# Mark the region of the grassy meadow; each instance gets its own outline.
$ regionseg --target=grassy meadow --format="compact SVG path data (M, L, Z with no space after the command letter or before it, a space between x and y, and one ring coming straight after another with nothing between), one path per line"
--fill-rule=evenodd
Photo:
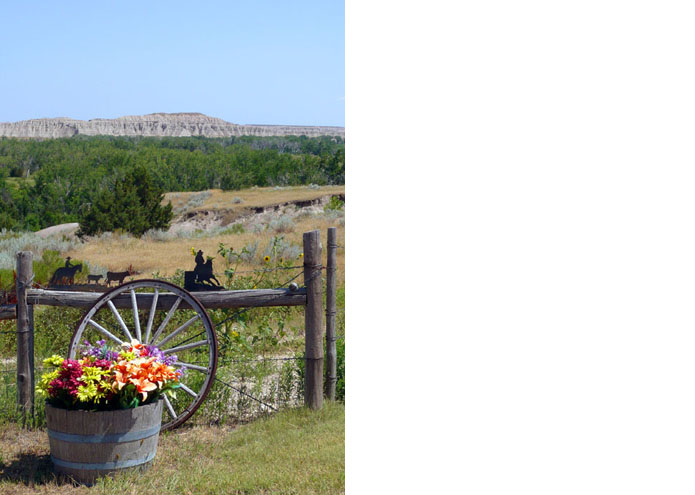
M185 427L161 435L153 466L145 472L122 473L111 478L101 478L93 487L77 486L52 472L47 435L43 430L25 431L12 424L0 429L0 492L5 495L54 494L144 495L165 494L209 495L216 494L337 494L345 492L345 404L327 401L321 411L310 411L304 408L288 409L240 427Z
M154 468L142 476L128 475L105 481L92 488L76 488L50 473L42 404L37 403L33 432L19 431L15 409L14 360L16 341L13 321L0 321L0 493L275 493L344 493L344 404L329 402L323 411L313 414L301 408L303 392L303 308L254 308L247 311L209 310L213 322L229 320L216 328L220 360L217 377L235 386L242 394L216 382L199 411L179 430L162 436ZM59 267L66 255L87 265L78 282L87 275L131 269L133 274L126 279L159 278L183 285L183 271L195 268L193 250L214 258L215 275L227 288L238 289L281 287L291 278L302 285L302 233L318 229L321 233L324 265L326 261L327 228L338 228L338 304L339 364L343 378L339 385L340 397L344 401L344 365L345 223L343 202L328 198L344 194L344 186L309 186L258 188L236 191L211 190L195 192L167 193L164 202L171 201L176 215L170 232L152 231L139 238L116 232L80 240L62 234L54 238L41 239L33 234L0 236L0 250L32 249L36 259L48 260ZM38 376L42 359L54 353L66 354L70 337L84 311L70 308L37 307L35 311L35 360ZM293 203L322 200L306 208ZM272 414L262 403L274 405L280 411Z

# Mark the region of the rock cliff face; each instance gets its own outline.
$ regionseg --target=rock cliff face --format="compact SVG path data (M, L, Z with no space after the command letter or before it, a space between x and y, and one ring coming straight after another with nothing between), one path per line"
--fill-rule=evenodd
M87 121L64 118L56 118L34 119L11 123L0 123L0 136L27 138L54 138L71 137L77 135L149 136L162 137L166 136L181 137L195 136L214 137L226 137L247 135L254 136L272 136L305 135L309 137L324 136L336 136L345 137L345 127L262 125L242 125L230 123L223 120L198 113L155 113L142 116L127 116L114 119L94 119Z

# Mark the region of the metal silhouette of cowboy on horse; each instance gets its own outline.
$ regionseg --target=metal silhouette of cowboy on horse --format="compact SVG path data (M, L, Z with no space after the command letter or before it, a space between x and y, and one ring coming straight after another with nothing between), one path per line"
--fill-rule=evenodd
M212 258L208 256L207 262L203 257L203 251L198 249L198 253L195 256L195 268L192 270L195 277L192 282L194 286L198 287L199 289L204 290L209 287L212 289L223 289L222 285L212 272Z
M71 262L71 257L67 256L64 267L61 267L56 270L50 280L49 285L57 285L59 282L63 285L74 285L74 277L76 272L82 272L82 264L78 264L74 265Z

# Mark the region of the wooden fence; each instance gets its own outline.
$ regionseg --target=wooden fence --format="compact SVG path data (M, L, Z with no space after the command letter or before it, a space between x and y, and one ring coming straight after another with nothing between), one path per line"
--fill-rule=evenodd
M196 292L195 296L207 309L228 308L286 306L305 306L305 405L312 409L320 409L323 403L324 383L324 328L322 322L322 271L320 232L315 230L303 234L304 266L304 287L295 290L285 289L261 289L211 292ZM17 319L17 402L23 416L32 415L34 406L34 305L40 305L90 308L102 294L93 292L58 291L32 288L33 274L31 252L18 252L17 257L17 277L16 282L17 304L0 306L0 319ZM336 306L336 228L328 228L327 276L326 341L326 395L331 399L335 399L336 369L336 343L335 328ZM115 307L130 307L131 299L114 299ZM167 295L161 294L160 299L165 299ZM138 297L148 295L139 293Z

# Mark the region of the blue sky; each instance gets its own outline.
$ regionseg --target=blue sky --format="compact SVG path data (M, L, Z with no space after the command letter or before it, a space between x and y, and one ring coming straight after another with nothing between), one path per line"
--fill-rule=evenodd
M344 2L303 0L299 2L256 0L243 2L227 1L180 2L176 1L118 2L4 2L0 11L0 121L5 122L44 117L70 117L78 119L109 118L158 112L200 112L239 124L345 125L345 29Z

